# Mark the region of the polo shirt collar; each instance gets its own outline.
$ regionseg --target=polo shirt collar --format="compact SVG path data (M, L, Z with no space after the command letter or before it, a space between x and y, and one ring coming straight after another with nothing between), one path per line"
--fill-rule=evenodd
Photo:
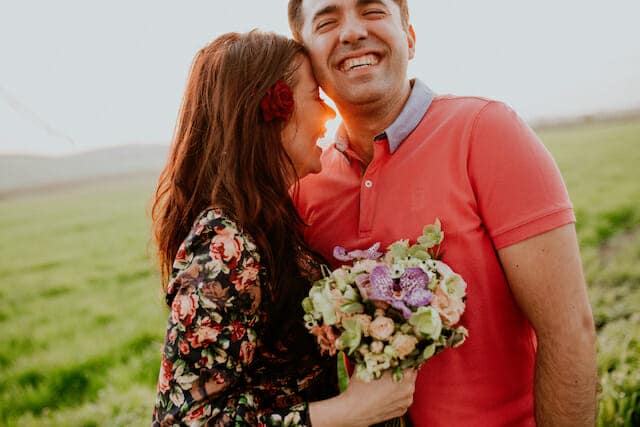
M390 153L394 153L401 144L406 138L418 125L431 104L435 95L422 81L416 78L413 83L411 92L409 97L400 113L394 122L382 132L375 137L374 140L387 139ZM336 134L336 147L340 152L345 152L348 147L348 138L344 126L341 124Z

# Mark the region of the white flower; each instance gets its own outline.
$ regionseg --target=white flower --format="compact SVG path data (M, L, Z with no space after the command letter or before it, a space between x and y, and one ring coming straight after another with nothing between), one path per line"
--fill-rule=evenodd
M291 412L285 417L284 422L284 427L293 426L297 426L300 424L301 420L300 413L298 412Z
M382 352L384 348L384 344L380 341L374 341L370 344L370 348L372 352L376 353L380 353Z
M180 387L174 386L171 390L170 395L170 399L173 404L177 406L181 406L184 402L184 395L182 390Z

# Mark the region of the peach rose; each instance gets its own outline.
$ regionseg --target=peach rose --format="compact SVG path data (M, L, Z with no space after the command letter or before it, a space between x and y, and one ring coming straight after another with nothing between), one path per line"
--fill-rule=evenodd
M397 353L399 358L402 359L414 350L416 345L418 341L415 337L402 334L398 334L391 340L391 345Z
M374 319L371 323L369 327L369 335L375 339L382 340L387 340L390 338L394 331L395 326L393 320L387 317L379 316Z
M437 310L444 324L449 326L454 325L460 321L460 318L464 311L465 306L460 298L451 298L438 286L436 289L431 305Z

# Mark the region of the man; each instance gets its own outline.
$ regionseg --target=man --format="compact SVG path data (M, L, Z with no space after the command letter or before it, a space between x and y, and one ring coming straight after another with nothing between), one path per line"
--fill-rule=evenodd
M407 0L289 0L289 20L294 36L308 48L318 83L334 101L343 119L334 144L323 153L323 172L303 179L297 204L302 219L310 225L304 233L310 245L335 265L331 249L338 244L349 249L366 248L379 241L385 246L400 238L417 238L425 225L440 219L444 230L443 260L464 277L468 285L467 311L460 322L469 329L470 337L462 347L448 350L428 361L419 373L410 417L417 426L579 426L594 425L596 401L595 333L577 246L572 208L556 165L531 130L505 104L474 97L435 96L421 81L407 78L407 63L413 58L416 38L408 22Z

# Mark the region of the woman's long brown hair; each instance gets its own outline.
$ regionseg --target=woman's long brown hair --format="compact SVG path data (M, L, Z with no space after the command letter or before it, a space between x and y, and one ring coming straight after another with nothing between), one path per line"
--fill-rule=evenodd
M289 194L289 188L296 171L282 144L281 133L284 122L277 120L267 123L262 119L260 103L266 91L279 80L295 87L294 74L305 52L301 45L283 36L254 30L248 33L229 33L219 37L199 51L194 59L178 119L169 160L160 177L152 210L153 229L165 290L172 271L172 265L178 249L198 215L208 207L213 206L224 209L255 240L268 271L277 313L291 302L291 289L300 276L294 266L297 246L304 246L299 228L302 224Z

